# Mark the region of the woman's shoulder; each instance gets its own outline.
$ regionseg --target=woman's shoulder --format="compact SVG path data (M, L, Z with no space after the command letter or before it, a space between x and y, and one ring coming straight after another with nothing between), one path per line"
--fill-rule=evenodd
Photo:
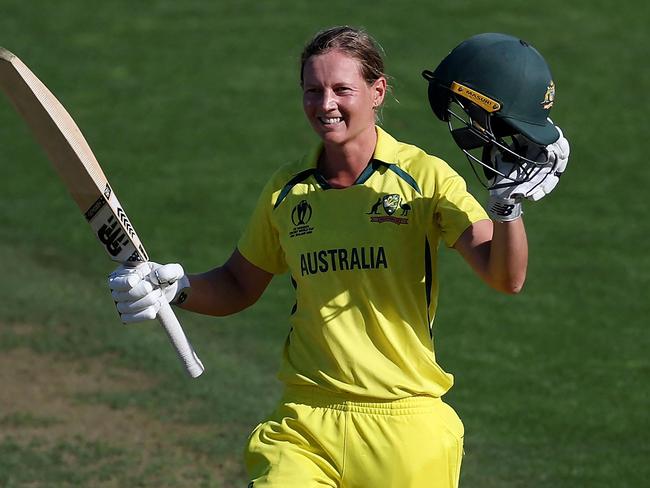
M377 152L381 154L380 159L390 163L399 165L404 170L410 169L417 171L448 170L449 166L444 160L436 156L414 144L396 139L384 129L378 128L378 143Z
M299 158L286 162L277 167L266 180L262 192L262 199L270 199L275 202L283 194L289 189L299 183L307 179L314 171L313 165L308 162L306 155Z
M286 162L278 167L276 169L271 175L267 183L272 186L280 188L287 184L293 180L299 179L304 176L305 178L309 175L314 172L314 168L309 164L307 164L304 157L292 161Z
M437 179L435 180L445 179L452 176L458 176L457 172L443 159L414 144L403 142L398 142L399 146L396 156L396 164L416 178Z

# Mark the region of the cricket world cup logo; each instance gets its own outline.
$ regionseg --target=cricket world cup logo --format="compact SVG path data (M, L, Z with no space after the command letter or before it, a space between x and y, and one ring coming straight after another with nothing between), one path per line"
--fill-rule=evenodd
M299 204L294 207L291 215L292 221L295 226L299 226L307 224L311 218L312 212L312 208L306 200L302 200Z
M314 228L308 225L312 217L312 213L313 213L311 205L305 200L301 200L298 204L294 206L291 212L291 220L294 226L293 230L290 231L289 236L292 237L300 236L310 234L313 232Z

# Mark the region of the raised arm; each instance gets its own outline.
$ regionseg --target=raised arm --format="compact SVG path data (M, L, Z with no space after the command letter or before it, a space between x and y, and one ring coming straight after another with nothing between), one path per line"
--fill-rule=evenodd
M514 294L520 292L525 282L528 259L528 247L525 229L522 218L507 222L494 222L490 220L482 220L472 225L463 233L454 246L465 260L484 281L494 289L505 293Z
M223 316L239 312L256 302L271 281L273 275L257 267L245 259L236 249L226 263L205 273L188 276L180 264L168 264L164 265L148 262L132 268L120 267L112 273L109 279L109 286L123 323L130 323L154 319L161 306L161 299L188 310L208 315Z
M497 290L507 293L517 293L522 289L526 276L528 257L528 244L522 216L522 205L524 200L537 201L551 192L556 186L569 161L569 144L558 127L559 138L556 142L544 147L527 140L522 135L513 138L522 156L522 161L516 164L506 161L500 151L493 150L488 161L491 167L495 168L491 182L487 210L492 220L482 220L472 225L463 233L454 246L475 271L491 286ZM531 175L520 182L516 179L522 173Z

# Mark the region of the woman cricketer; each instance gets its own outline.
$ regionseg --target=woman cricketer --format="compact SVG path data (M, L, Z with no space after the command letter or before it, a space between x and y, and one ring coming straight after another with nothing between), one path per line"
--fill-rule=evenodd
M285 389L277 409L253 430L248 441L245 460L252 488L344 487L349 488L429 488L458 486L463 447L463 425L453 409L441 400L454 381L435 360L432 326L437 304L437 256L440 243L456 250L484 281L500 292L519 293L525 281L528 249L523 220L486 212L466 188L464 180L443 161L414 146L399 141L375 124L388 90L381 50L364 30L340 26L318 33L303 50L300 77L305 115L321 141L302 159L279 168L265 186L245 230L228 262L205 273L186 275L180 265L145 263L134 269L118 268L108 280L124 323L154 318L162 298L189 311L216 316L232 315L256 303L274 276L289 272L295 295L279 375Z

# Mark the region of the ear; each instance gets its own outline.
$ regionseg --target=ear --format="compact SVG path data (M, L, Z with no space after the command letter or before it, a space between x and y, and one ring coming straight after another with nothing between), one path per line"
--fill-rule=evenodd
M377 108L382 105L384 100L387 88L387 82L386 78L382 76L373 82L372 86L373 98L373 108Z

